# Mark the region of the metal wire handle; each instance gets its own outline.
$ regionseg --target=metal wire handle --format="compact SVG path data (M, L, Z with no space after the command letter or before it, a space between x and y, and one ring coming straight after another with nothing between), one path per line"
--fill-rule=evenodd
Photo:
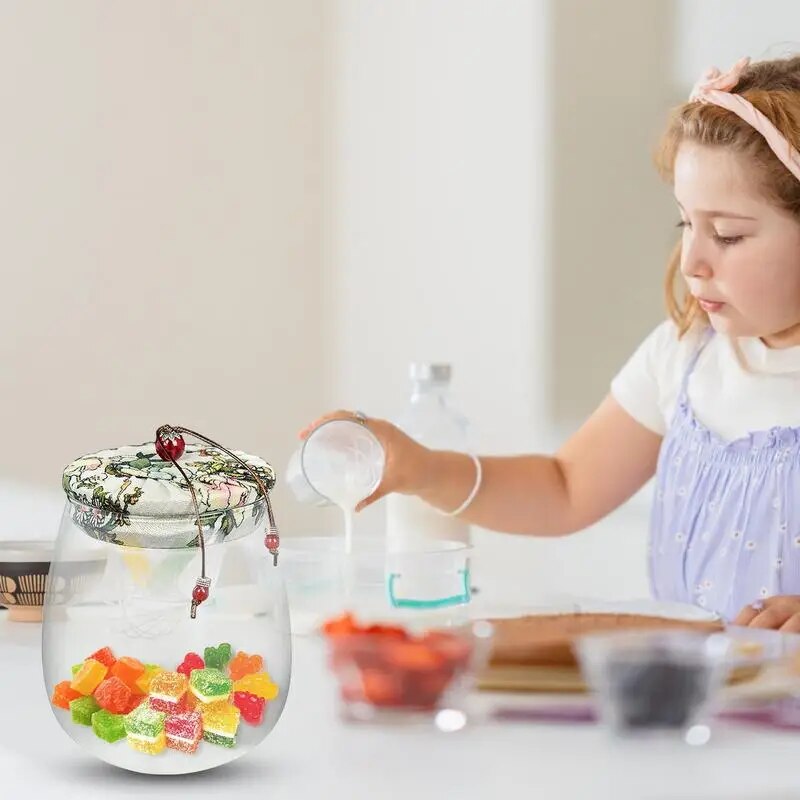
M222 451L245 469L255 481L265 502L268 518L268 531L265 537L265 545L273 558L273 565L277 566L280 539L269 495L269 491L257 473L244 461L228 449L205 436L182 426L162 425L156 430L155 449L160 457L171 462L179 471L189 489L195 513L195 518L201 550L201 574L193 588L190 615L192 619L196 618L197 607L209 597L211 579L206 576L206 564L205 541L196 493L191 481L185 470L178 462L185 450L184 434L194 437Z

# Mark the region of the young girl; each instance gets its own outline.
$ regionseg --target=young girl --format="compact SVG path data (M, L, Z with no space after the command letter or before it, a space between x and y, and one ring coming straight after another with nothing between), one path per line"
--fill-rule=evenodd
M675 110L657 153L660 170L673 186L682 234L667 269L667 302L670 318L651 333L611 383L611 392L574 436L554 456L482 457L426 449L386 421L344 411L324 416L300 434L305 436L324 419L355 416L381 440L387 457L383 482L358 510L393 492L416 495L446 513L457 513L472 524L500 531L541 536L561 536L590 526L625 501L655 474L656 488L651 520L649 563L652 589L656 598L694 603L740 624L800 632L800 153L800 57L751 64L743 58L727 74L711 69L693 90L690 100Z

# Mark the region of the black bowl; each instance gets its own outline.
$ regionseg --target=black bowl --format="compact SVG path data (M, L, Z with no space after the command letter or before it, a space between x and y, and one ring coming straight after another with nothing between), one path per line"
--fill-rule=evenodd
M0 540L0 601L8 610L9 619L15 621L41 621L47 582L47 578L54 549L54 542L45 540L15 541Z

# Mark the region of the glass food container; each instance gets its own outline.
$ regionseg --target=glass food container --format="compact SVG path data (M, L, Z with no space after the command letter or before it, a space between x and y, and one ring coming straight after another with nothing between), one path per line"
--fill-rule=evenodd
M152 443L108 449L77 459L65 468L63 478L66 500L52 562L43 615L43 673L53 710L61 726L80 746L106 762L136 772L166 774L194 773L228 763L255 747L276 725L286 701L291 671L291 637L286 593L277 558L279 541L269 496L276 480L272 467L260 458L228 450L183 428L162 426ZM183 433L202 439L201 444L185 444Z

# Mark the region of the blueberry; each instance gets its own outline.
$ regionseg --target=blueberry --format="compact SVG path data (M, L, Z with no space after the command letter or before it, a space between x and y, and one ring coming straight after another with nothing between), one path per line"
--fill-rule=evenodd
M611 661L608 665L608 677L610 693L618 710L621 723L628 728L681 728L688 724L698 705L703 701L708 683L708 667L701 664L679 663L664 658L647 663L632 663L624 661Z

